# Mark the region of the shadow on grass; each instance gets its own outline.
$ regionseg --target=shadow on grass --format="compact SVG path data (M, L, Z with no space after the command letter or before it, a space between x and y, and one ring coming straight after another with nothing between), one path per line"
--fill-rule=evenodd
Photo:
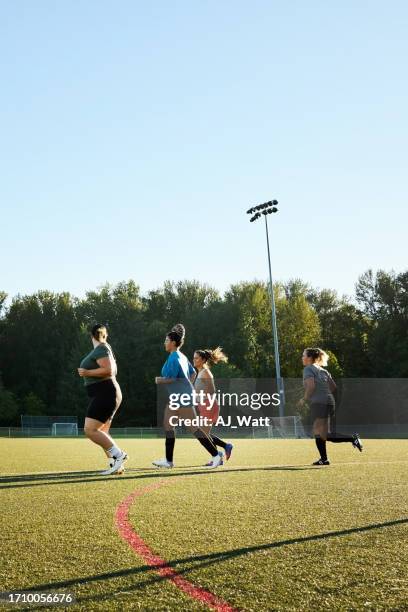
M8 483L31 482L59 479L78 479L86 477L96 477L101 475L102 468L99 470L89 470L69 472L38 473L28 474L21 474L0 476L0 483ZM127 470L127 472L139 472L154 471L156 468L136 468Z
M408 524L408 517L395 520L358 527L295 538L287 539L255 546L245 547L203 555L191 556L167 562L165 566L175 569L177 575L183 576L194 570L207 567L213 564L243 556L249 554L294 545L363 533L379 529ZM144 565L143 566L67 580L36 585L23 589L16 589L17 592L40 591L41 592L66 588L113 579L152 573L164 566L158 565L154 566ZM153 584L162 582L170 579L169 577L156 575L133 586L124 585L125 592L134 591ZM100 595L79 597L76 602L97 601L110 598L121 591L116 590ZM41 606L35 608L31 607L25 609L40 609ZM188 568L179 567L187 564Z
M190 471L183 471L175 469L170 471L164 471L157 468L151 468L127 469L125 475L119 476L101 476L99 471L93 471L41 474L32 474L0 477L0 489L7 489L28 487L84 483L109 481L112 482L119 482L137 480L149 478L170 478L195 475L223 474L228 473L260 471L287 471L318 470L322 468L309 465L287 466L263 466L210 469L197 466L190 466L183 468Z

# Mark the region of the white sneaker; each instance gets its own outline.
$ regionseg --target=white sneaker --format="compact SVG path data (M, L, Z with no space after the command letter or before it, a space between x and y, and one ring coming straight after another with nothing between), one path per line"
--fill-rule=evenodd
M109 458L109 468L100 472L100 475L108 475L110 474L110 470L113 466L114 462L114 459L113 458Z
M223 464L223 460L222 456L219 455L221 454L216 454L218 455L211 460L205 467L209 468L210 469L216 468Z
M223 465L223 458L224 456L222 451L219 451L218 454L221 458L221 462L220 465ZM208 467L212 466L212 461L210 461L204 465L204 467Z
M157 467L163 468L167 468L169 469L174 467L174 463L172 462L166 461L168 460L164 458L162 459L156 460L152 462L153 465Z
M114 460L112 457L109 462L109 468L101 472L100 475L110 475L112 474L111 470L114 464ZM124 473L125 471L125 469L123 465L122 466L118 468L118 469L115 473L115 475L120 475Z
M118 457L116 458L112 458L112 461L110 461L110 465L111 467L103 472L102 471L102 475L120 474L124 472L124 468L123 465L125 461L127 461L128 457L127 453L123 451L122 450L122 454Z

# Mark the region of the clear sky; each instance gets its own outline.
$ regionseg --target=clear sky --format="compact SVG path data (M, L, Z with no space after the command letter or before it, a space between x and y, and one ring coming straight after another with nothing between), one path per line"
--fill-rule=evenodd
M407 269L407 176L408 96L407 59L408 3L403 0L290 0L286 2L271 0L85 0L1 0L0 5L0 155L1 257L0 289L12 295L46 289L81 294L102 284L133 278L145 292L167 280L200 279L223 291L231 282L267 277L265 242L262 225L249 223L245 211L252 205L275 197L280 203L279 213L270 217L274 279L300 278L317 287L330 287L351 295L358 276L368 268Z

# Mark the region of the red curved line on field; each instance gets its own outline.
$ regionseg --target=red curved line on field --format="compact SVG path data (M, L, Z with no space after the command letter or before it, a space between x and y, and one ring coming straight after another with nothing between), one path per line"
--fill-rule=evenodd
M115 515L115 522L121 536L133 549L136 553L142 557L146 564L156 569L157 573L161 576L167 578L186 594L196 600L219 612L236 612L236 609L216 596L212 593L190 582L178 574L174 569L170 567L166 561L154 553L153 551L137 532L133 528L129 520L129 510L135 499L161 487L165 484L171 484L167 481L159 481L157 483L135 491L127 497L118 505ZM172 483L176 480L172 478Z

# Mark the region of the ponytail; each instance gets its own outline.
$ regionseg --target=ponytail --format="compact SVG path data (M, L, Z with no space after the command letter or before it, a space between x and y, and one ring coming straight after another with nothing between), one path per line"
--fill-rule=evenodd
M325 367L327 366L329 360L329 356L326 352L319 348L307 348L306 347L305 352L308 357L312 358L314 363L320 366Z
M228 362L228 358L224 353L221 347L218 347L213 350L207 349L194 351L204 360L205 364L206 363L210 366L215 365L221 362Z

